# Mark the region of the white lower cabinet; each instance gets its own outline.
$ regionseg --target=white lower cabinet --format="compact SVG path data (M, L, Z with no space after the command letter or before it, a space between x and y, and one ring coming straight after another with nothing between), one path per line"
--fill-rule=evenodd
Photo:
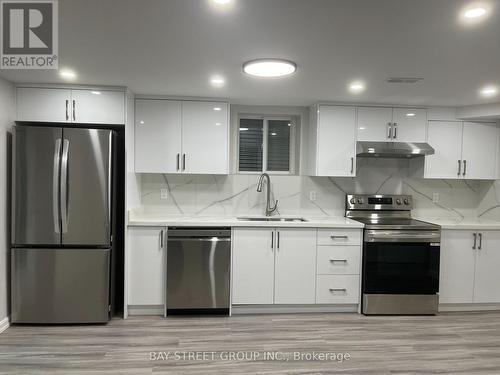
M443 230L441 242L440 273L440 282L439 303L465 304L470 303L500 303L500 273L497 268L500 263L500 231L486 230Z
M272 304L274 295L274 229L270 228L235 228L233 233L232 278L232 304Z
M165 252L166 248L166 227L131 227L129 230L129 240L128 305L139 306L156 306L164 304L165 296L165 264L166 256Z
M235 228L233 233L233 263L232 304L309 304L314 303L315 297L316 229L296 228Z
M274 303L279 304L313 304L315 301L316 233L316 229L296 228L278 228L276 232L275 273L274 284Z
M317 277L316 298L316 303L321 304L355 304L359 303L360 284L359 283L359 275L320 275Z

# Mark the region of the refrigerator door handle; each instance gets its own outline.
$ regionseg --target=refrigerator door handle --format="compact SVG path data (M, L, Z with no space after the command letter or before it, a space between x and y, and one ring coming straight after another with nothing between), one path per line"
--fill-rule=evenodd
M63 148L61 164L61 199L60 197L61 205L61 213L62 229L62 233L67 233L68 227L68 199L69 195L68 178L68 165L69 145L69 140L64 139L63 144Z
M60 219L59 212L60 214L59 205L59 188L60 166L61 139L59 138L55 140L54 156L53 165L53 209L54 225L54 229L55 233L60 233Z

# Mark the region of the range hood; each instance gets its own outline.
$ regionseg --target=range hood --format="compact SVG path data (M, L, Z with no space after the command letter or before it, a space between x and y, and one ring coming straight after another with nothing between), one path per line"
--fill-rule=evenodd
M396 158L412 158L435 154L435 150L430 145L426 143L395 142L383 142L357 141L357 157L373 157Z

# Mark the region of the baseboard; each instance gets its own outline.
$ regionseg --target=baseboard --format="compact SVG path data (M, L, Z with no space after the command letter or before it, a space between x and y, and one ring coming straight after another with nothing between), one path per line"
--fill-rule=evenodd
M10 326L9 321L9 317L6 317L0 321L0 335L3 332Z
M164 306L162 305L129 305L127 311L128 309L128 316L164 316Z
M500 303L466 303L462 304L448 303L445 304L439 304L438 311L441 312L455 312L478 311L491 311L500 310Z
M232 315L247 314L275 314L298 313L335 313L358 312L358 304L338 304L334 305L232 305Z

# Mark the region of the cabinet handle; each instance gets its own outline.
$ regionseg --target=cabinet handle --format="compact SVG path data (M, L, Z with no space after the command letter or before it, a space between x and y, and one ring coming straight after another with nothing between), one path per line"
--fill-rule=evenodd
M460 176L461 174L461 160L458 160L458 171L457 175Z
M387 138L390 139L392 138L392 125L389 121L389 123L387 123L388 131Z
M338 262L347 263L347 259L330 259L330 262L335 263L333 262Z
M332 292L347 292L347 289L345 288L329 288L329 291Z
M473 233L474 241L474 243L472 249L476 249L477 239L477 233Z
M332 235L329 237L333 240L338 239L348 239L348 236L346 235Z
M280 245L280 233L278 230L277 235L277 248L279 251Z
M70 120L69 119L68 107L69 105L69 100L65 100L65 105L66 117L66 121Z
M275 248L274 247L274 231L272 231L271 234L271 249Z
M354 157L351 157L351 172L349 173L353 174L354 172Z
M398 125L397 123L393 123L394 130L394 134L393 139L397 139L397 125Z
M180 154L178 153L176 157L176 170L179 171L180 167Z
M182 165L183 163L182 167L182 171L184 171L186 166L186 154L183 154L183 158Z
M76 102L77 101L73 100L73 121L76 121Z
M482 248L482 233L480 233L478 234L479 238L479 241L478 250L481 250Z
M162 248L163 250L164 244L164 230L161 230L159 235L160 237L160 248Z
M464 166L463 170L464 168L463 172L463 176L467 175L466 174L467 166L467 161L465 160L463 160L463 168Z

